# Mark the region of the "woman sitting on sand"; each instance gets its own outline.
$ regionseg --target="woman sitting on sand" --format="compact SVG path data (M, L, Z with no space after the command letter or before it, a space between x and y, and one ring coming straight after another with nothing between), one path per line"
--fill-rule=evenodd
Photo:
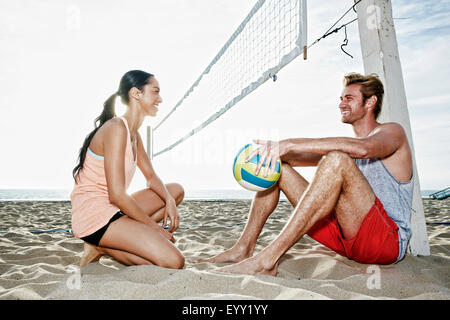
M153 264L169 268L182 268L184 264L184 257L174 245L173 232L179 227L179 217L176 206L181 202L184 196L184 191L181 185L175 183L164 185L156 174L146 153L138 130L146 116L155 116L158 110L157 105L162 102L159 84L153 75L139 70L133 70L124 74L120 82L119 90L105 101L103 112L95 121L96 128L87 136L80 151L78 164L73 171L75 183L71 196L72 208L72 228L74 235L84 241L84 251L80 267L97 260L106 254L127 265ZM130 196L126 192L136 169L136 164L142 172L151 187L137 192ZM118 96L128 108L122 117L115 117L114 102ZM163 226L170 217L170 230L165 230L157 223L164 219Z

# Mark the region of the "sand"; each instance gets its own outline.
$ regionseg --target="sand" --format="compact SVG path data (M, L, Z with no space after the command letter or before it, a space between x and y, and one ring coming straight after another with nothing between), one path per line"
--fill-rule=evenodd
M282 259L277 277L260 275L256 276L218 273L213 269L226 264L196 263L197 258L212 256L232 246L243 230L251 200L214 201L185 200L179 207L181 226L175 233L177 246L186 257L186 264L183 270L167 269L155 266L125 266L109 257L105 257L80 269L78 267L84 243L66 231L37 234L31 232L38 230L70 229L70 202L32 201L0 202L0 299L189 299L193 300L316 299L429 299L450 300L450 226L430 223L450 222L450 200L424 200L431 255L425 257L408 255L398 264L386 266L363 265L342 257L306 236L293 246ZM269 219L260 237L255 252L259 251L276 237L293 210L288 202L282 201Z

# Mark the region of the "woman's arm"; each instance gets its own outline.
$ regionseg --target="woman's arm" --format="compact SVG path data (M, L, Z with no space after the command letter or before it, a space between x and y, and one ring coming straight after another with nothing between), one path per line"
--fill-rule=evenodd
M165 226L167 222L167 217L170 217L171 223L170 227L169 232L173 232L178 228L179 224L179 216L176 207L176 201L172 196L167 189L165 185L162 181L157 175L154 170L150 160L144 148L143 144L142 139L139 133L137 135L137 149L138 155L137 164L147 181L151 190L153 190L166 204L166 209L164 214L164 218L163 225Z
M162 181L157 175L154 170L150 160L144 148L143 144L142 139L139 133L137 135L137 152L138 156L137 160L137 164L139 168L143 174L150 187L162 200L166 202L175 201L167 189Z
M128 132L121 120L113 121L107 128L106 126L103 143L104 149L104 163L107 185L110 201L126 214L133 219L143 223L159 231L164 231L163 234L167 233L152 219L148 216L131 196L126 193L125 172L125 152ZM169 238L168 233L165 237Z

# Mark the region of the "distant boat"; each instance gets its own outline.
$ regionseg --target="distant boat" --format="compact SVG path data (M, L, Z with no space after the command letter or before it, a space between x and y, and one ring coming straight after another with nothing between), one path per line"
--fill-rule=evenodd
M450 197L450 187L447 188L431 194L430 193L429 197L436 200L442 200L447 198Z

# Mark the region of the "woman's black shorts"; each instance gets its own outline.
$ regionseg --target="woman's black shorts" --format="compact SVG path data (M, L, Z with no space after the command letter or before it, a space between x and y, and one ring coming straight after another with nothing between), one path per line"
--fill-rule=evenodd
M81 240L83 240L87 242L96 246L98 246L99 243L104 234L111 223L125 215L122 211L118 211L108 222L107 224L95 232L87 236L81 238Z

